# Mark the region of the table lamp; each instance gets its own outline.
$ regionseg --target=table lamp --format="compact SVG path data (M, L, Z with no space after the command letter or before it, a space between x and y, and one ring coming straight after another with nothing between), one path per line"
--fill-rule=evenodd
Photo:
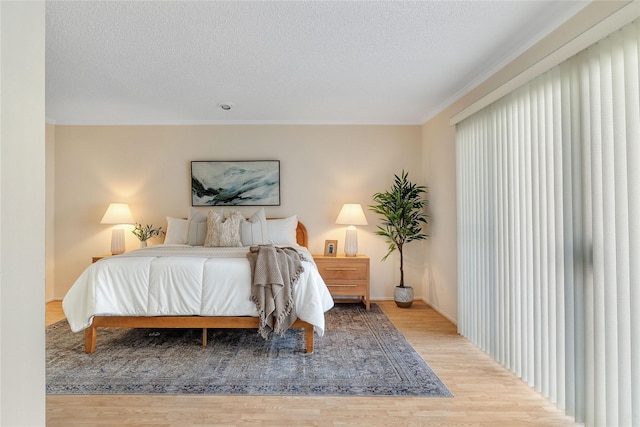
M100 223L103 224L113 224L115 225L112 230L111 249L112 256L113 255L121 254L125 252L125 244L124 229L117 226L119 225L136 223L132 215L128 204L122 203L111 203L105 213Z
M340 212L335 224L348 225L346 230L344 250L346 256L356 256L358 250L357 243L357 232L356 225L368 225L368 223L363 210L360 204L344 204Z

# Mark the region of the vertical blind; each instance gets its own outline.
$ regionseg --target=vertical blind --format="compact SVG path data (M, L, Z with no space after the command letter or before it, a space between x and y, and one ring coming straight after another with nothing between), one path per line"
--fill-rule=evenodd
M635 21L456 125L458 225L459 332L586 426L640 426L640 22Z

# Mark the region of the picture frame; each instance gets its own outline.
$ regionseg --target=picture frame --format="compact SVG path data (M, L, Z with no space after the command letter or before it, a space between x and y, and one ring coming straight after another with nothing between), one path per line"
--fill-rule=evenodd
M337 240L325 240L324 252L324 256L335 257L337 254L337 250L338 246L337 244Z
M192 206L280 206L280 160L250 160L248 161L191 161L191 190Z

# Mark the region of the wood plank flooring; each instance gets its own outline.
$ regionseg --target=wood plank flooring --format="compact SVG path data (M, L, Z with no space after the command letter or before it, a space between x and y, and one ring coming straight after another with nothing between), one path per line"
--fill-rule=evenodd
M149 395L119 396L47 396L47 426L153 426L157 427L212 426L243 426L250 425L273 426L459 426L572 426L577 425L560 410L480 350L458 335L455 326L437 312L422 302L417 302L409 309L398 309L392 301L375 301L450 389L455 398L352 397L183 396ZM47 325L64 318L59 301L46 304Z

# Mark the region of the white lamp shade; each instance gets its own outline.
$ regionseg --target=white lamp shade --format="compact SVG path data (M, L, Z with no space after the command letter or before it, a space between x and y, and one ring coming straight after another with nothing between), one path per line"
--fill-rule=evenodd
M368 223L361 205L359 204L344 204L336 220L336 224L349 225L368 225Z
M132 215L128 204L122 203L111 203L105 213L100 223L103 224L131 224L136 223Z

